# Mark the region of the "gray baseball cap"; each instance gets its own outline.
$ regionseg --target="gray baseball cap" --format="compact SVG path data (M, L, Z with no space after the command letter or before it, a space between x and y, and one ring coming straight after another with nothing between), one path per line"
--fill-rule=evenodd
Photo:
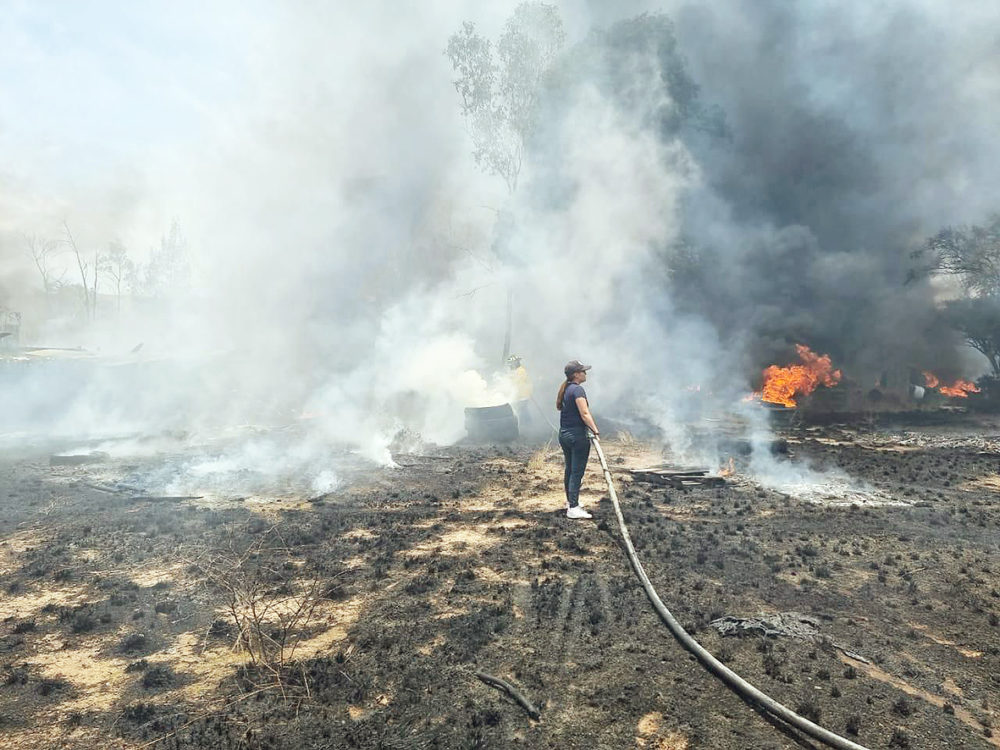
M571 360L565 365L564 372L567 378L571 377L574 373L591 369L591 365L585 365L577 360Z

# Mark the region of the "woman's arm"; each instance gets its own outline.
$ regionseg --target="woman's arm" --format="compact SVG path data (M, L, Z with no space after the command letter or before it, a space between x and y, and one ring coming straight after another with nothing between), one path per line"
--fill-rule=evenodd
M589 406L586 397L577 397L575 401L582 420L585 424L595 435L599 435L599 431L589 410Z

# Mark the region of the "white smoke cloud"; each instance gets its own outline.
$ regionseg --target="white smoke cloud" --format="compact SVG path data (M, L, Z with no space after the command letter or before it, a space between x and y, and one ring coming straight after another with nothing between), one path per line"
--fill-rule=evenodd
M788 228L767 215L748 218L710 184L725 148L708 157L685 139L655 133L650 120L676 110L654 58L639 52L632 59L631 107L583 79L560 119L540 135L515 197L473 165L444 46L467 17L492 37L517 3L477 4L455 0L410 7L376 2L347 9L305 1L264 9L239 3L190 14L132 10L123 23L91 38L55 28L40 37L28 30L31 19L56 24L51 13L23 6L0 24L0 33L16 40L0 58L5 72L40 63L34 86L48 92L67 67L84 62L73 101L109 105L80 123L56 124L60 88L46 95L40 135L14 125L12 112L27 90L0 97L0 143L17 153L0 188L0 274L8 278L31 267L16 243L22 230L57 234L65 217L90 252L119 235L141 260L177 216L188 238L193 269L192 289L172 294L153 311L105 317L101 326L77 325L73 342L124 356L122 367L82 373L53 369L43 380L17 373L11 414L46 431L87 436L184 428L199 436L240 423L295 424L298 448L255 438L187 466L190 473L211 484L221 472L303 473L315 488L335 486L324 459L333 445L349 445L371 460L390 465L392 440L405 427L436 443L452 443L464 436L464 408L507 402L512 396L500 362L508 289L513 299L513 350L524 357L543 408L549 411L565 360L576 357L594 364L589 387L596 414L641 414L679 453L704 458L715 450L698 437L704 415L732 408L749 385L738 332L719 332L703 315L681 311L668 294L660 250L678 241L690 223L725 249L719 275L752 279L740 242L771 241ZM713 57L741 64L768 30L751 11L726 15L673 4L689 43L701 32L744 34L733 49L692 50L691 66L706 98L737 106L743 99ZM848 56L832 54L840 83L817 62L781 91L802 87L828 107L846 109L859 71ZM571 2L564 6L570 45L625 11ZM788 21L810 27L809 52L864 26L860 4L842 19L843 30L825 34L820 10ZM138 83L163 94L151 122L131 113L126 132L112 121ZM957 83L956 100L973 105L994 92L998 77L986 71ZM892 173L919 187L915 215L942 193L928 188L931 171ZM969 193L960 170L947 174L949 207ZM991 158L967 175L969 185L990 185ZM555 168L572 190L554 197L545 171ZM853 122L882 117L869 97ZM763 433L762 415L749 411L750 432ZM73 156L101 146L82 166ZM123 355L140 340L144 349L131 359ZM984 120L976 118L974 131L985 140ZM146 90L136 109L159 97ZM768 173L742 176L767 184Z

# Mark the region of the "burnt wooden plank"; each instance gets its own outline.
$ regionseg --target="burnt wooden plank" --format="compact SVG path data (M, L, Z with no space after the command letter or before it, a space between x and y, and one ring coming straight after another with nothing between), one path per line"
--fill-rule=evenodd
M688 473L681 473L650 469L636 469L631 471L632 476L635 481L643 482L680 489L695 487L712 487L724 485L726 480L718 475L709 475L707 470L699 470Z
M683 478L679 480L682 486L687 487L699 486L702 487L713 487L722 486L726 483L724 478L719 476L705 476L707 477L693 478Z
M652 472L645 472L633 471L632 476L637 481L660 485L673 486L677 478Z
M629 470L632 474L641 473L667 477L682 476L701 476L708 473L708 469L687 469L683 470L669 469L664 469L652 467L642 468Z
M708 472L707 468L700 466L685 466L670 464L659 464L636 469L642 471L660 472L662 473L679 475L696 474L704 474Z

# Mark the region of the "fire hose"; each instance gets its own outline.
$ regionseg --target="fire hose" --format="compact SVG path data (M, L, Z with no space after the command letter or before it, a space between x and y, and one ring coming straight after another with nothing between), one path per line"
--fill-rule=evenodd
M597 452L629 560L649 599L660 618L682 646L696 657L706 669L744 699L760 707L786 724L799 730L828 746L842 750L868 750L863 746L852 742L814 723L771 698L724 665L694 639L678 622L662 602L639 561L628 531L614 486L612 477L598 438L588 431L591 440Z

